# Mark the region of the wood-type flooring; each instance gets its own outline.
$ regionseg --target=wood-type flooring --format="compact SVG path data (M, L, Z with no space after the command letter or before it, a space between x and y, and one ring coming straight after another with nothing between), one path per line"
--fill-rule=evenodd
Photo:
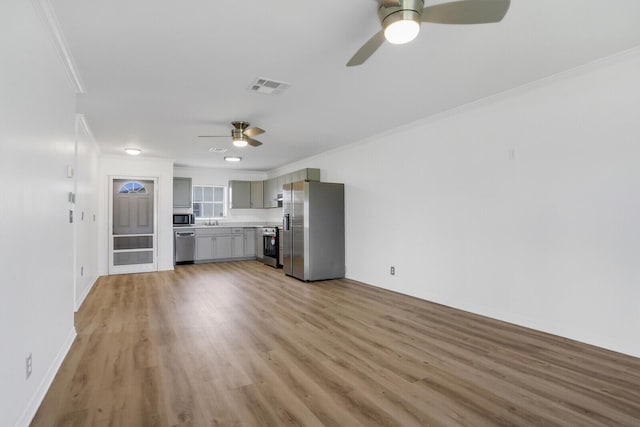
M302 283L256 261L179 266L176 271L100 277L76 317L77 337L32 422L32 426L344 426L640 426L640 359L620 354L347 280Z

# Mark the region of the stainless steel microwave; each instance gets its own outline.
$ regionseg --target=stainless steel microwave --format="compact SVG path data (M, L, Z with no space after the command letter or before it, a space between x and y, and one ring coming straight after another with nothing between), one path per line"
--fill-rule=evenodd
M173 225L176 226L180 226L193 225L195 222L195 215L193 214L173 214Z

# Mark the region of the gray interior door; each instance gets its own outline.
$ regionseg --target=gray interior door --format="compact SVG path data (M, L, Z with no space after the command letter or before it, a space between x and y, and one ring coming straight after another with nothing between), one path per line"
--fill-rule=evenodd
M155 265L154 202L154 180L113 179L112 229L112 261L110 267L110 274L127 273L145 271L152 271Z
M153 217L153 203L154 185L153 181L141 180L137 181L118 179L114 179L113 184L113 235L134 234L152 234L154 230Z

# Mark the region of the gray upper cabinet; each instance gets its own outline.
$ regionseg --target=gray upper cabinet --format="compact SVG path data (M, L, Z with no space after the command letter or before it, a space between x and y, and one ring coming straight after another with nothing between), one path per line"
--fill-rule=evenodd
M229 208L236 209L263 208L264 206L264 198L263 181L229 181Z
M311 181L321 181L320 176L320 169L316 168L308 168L306 169L305 170L306 178L304 179Z
M229 181L229 204L230 208L235 209L247 209L251 207L251 181Z
M278 195L282 193L282 189L283 185L288 183L305 180L314 181L320 181L320 169L314 168L306 168L284 175L276 177L263 181L229 181L229 194L230 206L232 209L263 208L273 208L278 207Z
M173 208L192 208L192 179L183 177L174 177L173 182Z
M250 190L250 208L263 208L264 204L263 199L264 189L263 181L251 181Z
M268 208L277 207L277 203L276 199L278 190L276 177L265 181L264 182L264 200L263 207Z
M307 168L292 172L281 177L282 181L281 185L294 182L307 180L310 181L320 181L320 169L314 168Z

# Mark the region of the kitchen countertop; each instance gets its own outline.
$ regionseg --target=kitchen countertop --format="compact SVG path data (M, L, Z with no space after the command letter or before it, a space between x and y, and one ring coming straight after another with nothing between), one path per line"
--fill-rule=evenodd
M180 226L174 226L173 228L177 230L182 229L199 229L206 228L204 229L213 228L229 228L233 227L252 228L272 227L276 227L281 223L277 222L273 223L273 222L260 223L254 222L224 222L217 225L211 225L199 224Z

